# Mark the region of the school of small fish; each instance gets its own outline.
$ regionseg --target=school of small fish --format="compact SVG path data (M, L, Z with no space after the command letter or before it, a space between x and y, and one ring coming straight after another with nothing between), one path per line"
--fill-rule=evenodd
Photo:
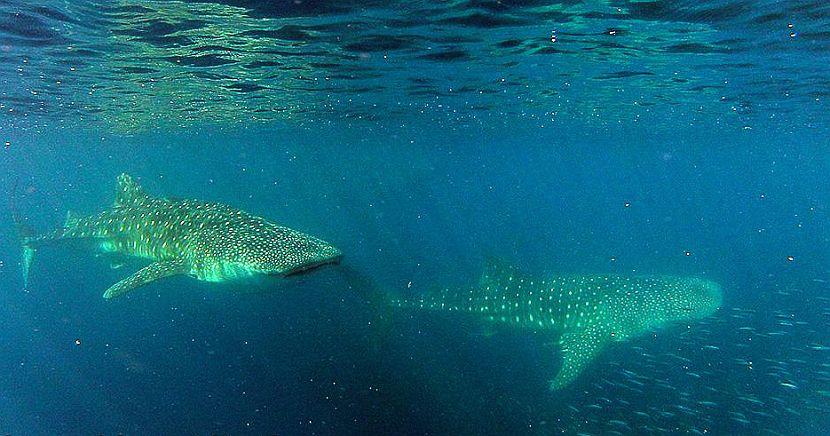
M798 288L766 290L761 286L756 290L757 300L744 304L726 304L726 309L718 315L690 325L681 336L662 335L657 332L641 346L618 350L614 360L595 372L595 379L557 409L530 426L545 433L588 435L669 434L738 434L745 435L825 434L822 425L830 414L830 288L819 279Z

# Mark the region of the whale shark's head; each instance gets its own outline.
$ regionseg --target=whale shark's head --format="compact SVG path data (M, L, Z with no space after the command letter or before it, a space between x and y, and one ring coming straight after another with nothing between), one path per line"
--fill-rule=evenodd
M292 230L289 237L274 238L262 241L252 247L246 256L246 262L259 272L265 274L288 276L305 272L327 264L338 263L342 257L342 251L322 240Z
M703 318L711 315L717 311L721 306L723 302L722 288L719 284L710 280L699 278L682 278L675 285L669 288L671 305L671 311L676 319L694 319Z
M343 253L335 247L324 241L301 232L283 227L269 226L254 232L236 232L232 229L226 229L230 233L236 233L234 238L226 238L219 257L223 265L235 271L222 271L220 275L227 277L255 274L277 275L286 276L305 272L326 264L339 263Z

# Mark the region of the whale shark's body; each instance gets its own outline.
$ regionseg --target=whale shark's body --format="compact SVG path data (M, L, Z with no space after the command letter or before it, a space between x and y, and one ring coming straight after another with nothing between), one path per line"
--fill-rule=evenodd
M116 200L112 207L94 216L79 218L68 216L64 227L43 235L22 237L23 253L24 285L27 280L35 249L43 245L66 239L97 239L102 250L150 259L152 263L112 286L104 294L104 298L115 297L160 278L182 274L202 280L214 282L260 274L287 275L301 272L325 264L338 262L342 254L338 249L321 240L226 205L195 200L175 200L150 196L126 174L118 176Z
M559 276L537 279L529 277L511 266L492 261L487 265L477 287L462 291L444 289L415 299L393 300L394 306L469 313L487 320L526 329L549 332L559 337L563 361L560 371L550 383L551 389L559 389L573 382L588 364L609 344L633 338L676 321L700 319L713 314L723 302L720 285L706 279L663 276Z

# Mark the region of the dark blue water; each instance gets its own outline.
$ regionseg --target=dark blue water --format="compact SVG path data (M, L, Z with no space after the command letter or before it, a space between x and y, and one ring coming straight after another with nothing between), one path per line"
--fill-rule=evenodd
M109 286L147 264L145 260L100 253L91 242L71 241L39 249L28 288L23 288L18 234L5 200L0 210L0 362L0 432L15 434L581 434L823 434L830 426L830 205L827 98L830 8L820 2L443 2L439 3L194 1L105 3L0 1L0 182L30 226L42 232L62 225L67 210L87 216L112 205L117 174L129 172L153 195L220 201L325 239L344 251L344 262L299 276L213 284L182 277L166 278L111 302L100 297ZM388 295L418 296L438 287L464 287L476 282L486 259L496 256L537 274L668 274L706 277L723 285L725 304L714 316L662 329L608 349L568 389L547 389L560 364L556 336L509 329L490 331L470 316L394 310L386 323L377 323L377 310L342 272L347 266Z

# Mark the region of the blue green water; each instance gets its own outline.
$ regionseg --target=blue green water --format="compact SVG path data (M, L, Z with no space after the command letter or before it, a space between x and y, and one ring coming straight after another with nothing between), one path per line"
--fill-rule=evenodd
M515 330L488 331L473 319L451 314L395 310L388 325L376 326L374 309L334 265L296 277L213 284L174 276L109 302L100 296L109 286L146 264L144 260L101 254L92 243L68 242L39 249L27 290L23 288L19 239L6 200L0 206L0 304L0 433L22 434L820 434L830 428L830 193L828 182L830 10L823 2L528 1L374 2L340 1L272 2L217 0L169 2L0 2L0 183L30 227L43 232L63 225L66 211L91 215L113 204L116 175L129 172L153 195L220 201L325 239L344 251L343 263L389 294L416 297L438 287L463 287L476 282L486 259L495 256L539 274L665 274L706 277L724 286L724 305L715 315L618 344L600 356L573 385L554 393L547 385L560 366L556 337Z

